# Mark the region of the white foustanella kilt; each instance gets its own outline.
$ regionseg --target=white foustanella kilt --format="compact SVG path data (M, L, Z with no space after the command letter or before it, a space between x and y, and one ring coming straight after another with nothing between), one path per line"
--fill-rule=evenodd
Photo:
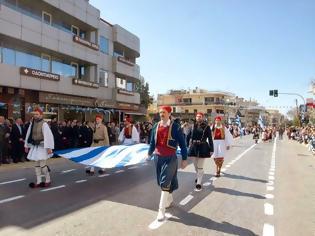
M223 157L224 159L226 152L226 141L224 140L213 140L214 150L212 157L215 158L221 157L221 158Z
M37 146L31 145L29 152L27 156L27 159L34 161L46 160L52 156L52 155L47 153L47 149L45 148L44 147L44 142L41 142L40 145Z

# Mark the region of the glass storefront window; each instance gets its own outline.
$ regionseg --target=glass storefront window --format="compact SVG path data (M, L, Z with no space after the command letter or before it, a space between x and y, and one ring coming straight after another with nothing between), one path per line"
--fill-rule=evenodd
M3 61L2 59L3 63L13 65L15 65L15 51L12 49L7 48L3 48L2 53Z

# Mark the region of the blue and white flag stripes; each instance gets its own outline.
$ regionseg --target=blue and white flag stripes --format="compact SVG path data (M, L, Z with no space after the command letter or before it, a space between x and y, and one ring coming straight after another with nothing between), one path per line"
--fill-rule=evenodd
M118 168L137 164L142 163L146 161L147 155L149 148L149 144L137 144L133 145L127 145L105 146L95 147L81 148L71 149L56 151L55 154L64 158L71 160L71 161L85 165L103 168ZM180 149L177 150L177 155L180 156Z
M94 147L71 149L63 150L54 152L55 154L75 162L86 165L91 166L103 168L117 168L136 164L141 163L146 161L149 145L147 144L138 144L125 146L127 145L106 146Z
M258 121L258 123L262 129L265 128L265 125L264 125L262 116L260 114Z

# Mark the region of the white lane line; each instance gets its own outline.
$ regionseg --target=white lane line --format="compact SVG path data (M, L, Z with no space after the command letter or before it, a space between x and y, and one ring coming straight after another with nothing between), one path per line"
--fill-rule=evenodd
M150 228L148 229L154 230L160 227L161 226L165 223L166 223L168 219L172 217L172 215L168 213L166 213L165 216L166 219L163 221L154 220L148 227Z
M265 203L264 205L264 209L265 215L273 215L274 214L274 210L273 205L269 204L270 203Z
M202 186L206 186L204 187L209 186L211 185L211 182L206 182L202 184L204 185Z
M274 185L274 181L272 181L271 180L266 184L270 186Z
M265 195L266 199L273 199L274 197L274 195L272 194L267 194Z
M68 169L70 170L66 170L62 171L62 174L69 173L75 171L77 169Z
M263 236L274 236L274 227L273 225L267 224L265 222L263 229Z
M46 189L40 190L41 192L45 192L54 190L62 188L63 188L67 187L65 185L61 185L59 186Z
M82 183L87 181L88 180L85 179L81 180L75 181L75 183Z
M274 189L274 187L272 186L267 186L267 191L273 191Z
M1 204L12 201L26 197L23 195L19 195L21 196L17 196L5 199L1 200L0 199L0 204Z
M185 205L195 197L191 195L189 195L185 197L179 204L183 206Z
M223 172L227 170L227 168L222 168L221 171Z
M115 174L124 172L124 170L116 170L118 171L114 172Z
M274 172L270 171L269 174L270 176L274 176L276 174Z
M100 175L97 177L101 178L109 176L111 174L102 174L104 175Z
M274 176L269 176L269 180L274 180L275 179Z
M224 167L228 168L232 166L231 165L229 164Z
M1 182L0 185L3 185L13 183L20 182L26 180L26 178L22 178L22 179L13 180L11 181Z

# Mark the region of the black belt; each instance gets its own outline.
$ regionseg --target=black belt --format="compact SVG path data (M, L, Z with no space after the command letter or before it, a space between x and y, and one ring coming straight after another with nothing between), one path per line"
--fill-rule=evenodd
M94 143L99 143L100 141L104 141L104 139L94 139L94 141L93 139Z
M198 143L196 144L206 143L206 141L198 140L192 140L192 143L195 143L193 144Z

